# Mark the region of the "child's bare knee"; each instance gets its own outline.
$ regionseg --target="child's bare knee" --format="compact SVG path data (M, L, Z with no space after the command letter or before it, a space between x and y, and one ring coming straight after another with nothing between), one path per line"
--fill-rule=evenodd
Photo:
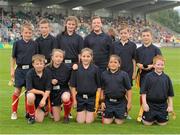
M63 102L68 102L70 99L70 93L69 92L65 92L61 95L63 96L61 97Z
M32 93L28 93L27 96L27 103L29 104L33 104L35 99L35 95Z

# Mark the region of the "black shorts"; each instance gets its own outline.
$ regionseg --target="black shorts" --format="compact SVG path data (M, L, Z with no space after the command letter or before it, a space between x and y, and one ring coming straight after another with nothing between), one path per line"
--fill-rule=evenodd
M125 119L125 115L127 108L127 100L125 99L120 100L122 99L115 100L117 99L105 99L105 104L106 106L104 114L104 118L111 118L115 117L117 119Z
M42 101L43 96L41 95L39 95L35 94L35 104L34 102L36 110L39 106L41 99ZM44 112L46 112L46 107L48 104L48 100L46 100L46 103L44 107L41 107L41 110Z
M85 98L87 97L85 96L81 95L83 96L78 95L76 96L77 102L77 112L80 112L85 110L90 112L94 112L95 110L95 98L97 97L93 96Z
M30 69L26 69L16 68L15 73L15 87L18 88L22 88L20 87L26 86L26 75L29 70Z
M52 90L50 94L50 99L52 107L53 106L60 106L62 104L62 100L61 97L64 92L70 92L70 90Z
M167 122L169 118L168 117L168 112L166 111L167 109L167 103L160 104L148 103L149 107L150 108L148 112L144 112L142 118L144 120L148 122L152 122L157 121L158 123L162 123Z

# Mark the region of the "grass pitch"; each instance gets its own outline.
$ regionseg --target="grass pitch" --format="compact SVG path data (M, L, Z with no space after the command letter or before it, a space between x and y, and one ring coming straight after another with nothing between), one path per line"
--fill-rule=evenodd
M24 97L21 97L18 112L18 120L10 120L11 108L11 96L13 92L13 87L8 86L8 82L10 77L10 63L11 49L0 49L0 134L58 134L125 134L123 133L133 134L180 134L180 76L180 48L161 48L162 52L166 59L166 67L165 72L172 78L175 93L174 102L174 109L176 113L176 118L174 121L170 116L170 120L167 126L159 126L155 125L148 127L136 122L136 118L139 110L139 91L133 88L133 103L132 101L133 106L130 114L133 119L131 120L127 120L125 124L121 125L117 125L113 124L109 125L105 125L101 124L101 121L97 119L93 124L77 124L73 118L69 124L64 124L61 122L54 123L52 119L48 118L49 117L45 118L44 122L40 124L36 123L32 125L28 125L26 120L24 116ZM73 109L73 115L75 119L75 112Z

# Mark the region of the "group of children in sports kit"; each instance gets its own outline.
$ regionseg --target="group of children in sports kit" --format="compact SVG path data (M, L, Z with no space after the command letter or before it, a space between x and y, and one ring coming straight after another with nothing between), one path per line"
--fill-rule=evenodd
M65 21L65 30L55 38L50 33L50 24L47 19L43 19L38 23L41 36L34 41L32 40L33 30L32 25L27 22L23 24L21 29L22 39L15 42L13 46L11 65L11 78L14 82L15 89L12 98L12 110L11 119L15 120L17 117L18 102L22 91L22 87L26 86L25 97L26 118L30 124L36 122L43 122L44 118L48 110L52 115L55 122L60 121L62 107L64 110L64 122L69 123L69 115L72 107L75 107L77 111L76 120L79 123L92 123L95 118L94 114L101 110L104 124L109 124L114 121L117 124L122 124L132 107L132 91L133 81L136 77L136 66L140 74L140 97L143 110L142 121L144 125L151 125L154 123L161 125L167 124L168 118L168 112L173 112L173 103L172 99L174 95L172 83L169 77L163 72L165 65L165 60L159 48L152 44L152 33L150 29L146 28L142 31L142 46L136 49L136 44L129 40L130 31L127 25L122 25L118 31L119 35L119 40L112 43L112 39L102 31L102 25L101 18L97 16L92 18L92 32L84 39L79 35L75 33L78 26L78 22L77 18L73 16L68 16Z

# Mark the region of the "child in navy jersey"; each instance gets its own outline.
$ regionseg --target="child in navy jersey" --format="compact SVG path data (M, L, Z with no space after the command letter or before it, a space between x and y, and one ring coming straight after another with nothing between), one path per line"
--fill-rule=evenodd
M82 63L78 65L78 69L73 71L71 77L70 84L72 88L73 101L73 105L76 106L77 104L77 117L76 119L78 123L92 123L94 120L95 102L96 98L96 94L97 92L100 93L100 77L99 68L93 64L92 65L93 54L92 50L88 48L83 48L85 49L82 49L80 58Z
M165 65L165 60L162 56L158 55L154 57L153 62L154 71L151 72L146 75L145 78L144 82L142 85L140 93L141 93L142 97L142 106L144 111L142 119L143 124L146 125L153 125L151 124L156 123L159 125L166 125L168 120L168 112L173 112L173 97L174 95L173 88L171 80L168 75L167 75L163 72Z
M70 77L70 70L63 61L65 54L65 52L59 49L53 49L52 54L51 62L49 66L47 67L51 70L52 76L52 80L51 82L53 86L50 96L51 101L52 109L54 120L55 121L59 121L60 119L61 106L63 103L64 107L64 122L67 123L69 122L69 120L68 116L70 112L72 103L70 99L70 89L68 84Z
M104 118L103 122L106 124L111 124L114 119L116 124L121 124L124 122L125 116L126 111L129 111L131 108L132 93L130 80L128 74L124 71L120 70L121 63L120 58L119 56L115 55L111 55L110 58L108 65L108 70L103 72L102 75L102 95L101 99L104 99L104 103L103 101L101 105L103 111L104 109ZM126 96L126 92L127 94L127 99Z
M38 122L43 122L45 115L47 103L47 99L49 96L50 92L52 88L51 83L51 72L49 69L45 68L45 56L43 55L37 54L32 57L32 63L33 67L32 69L28 71L26 78L27 92L27 106L29 115L28 122L29 124L33 124L35 121Z
M19 40L14 43L12 51L11 68L11 80L14 80L15 82L15 89L12 98L12 102L13 102L12 106L12 110L11 119L13 120L17 119L17 112L19 100L19 98L18 98L21 92L23 86L26 86L26 75L30 68L32 68L32 56L38 52L36 51L38 51L36 42L32 40L33 30L32 24L27 22L23 24L21 30L22 39ZM15 70L15 65L17 66ZM26 106L26 101L25 103ZM26 100L26 98L24 99Z

